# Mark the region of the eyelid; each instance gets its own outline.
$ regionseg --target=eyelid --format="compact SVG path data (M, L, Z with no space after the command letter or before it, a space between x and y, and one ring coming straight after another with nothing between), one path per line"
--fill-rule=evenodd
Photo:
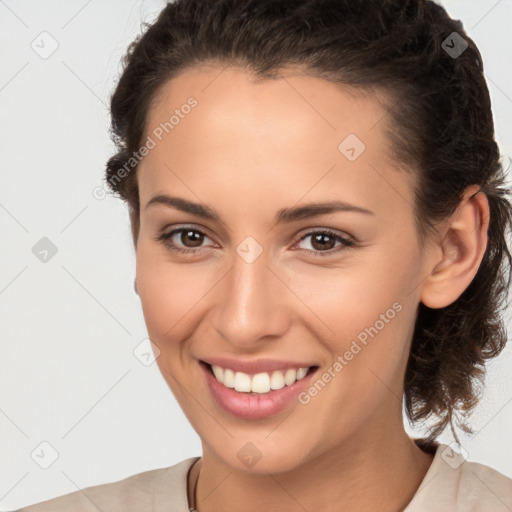
M317 225L315 226L308 227L303 230L296 236L301 240L306 236L311 235L317 233L330 233L335 236L348 240L356 244L358 241L356 238L344 231L341 231L336 229Z
M160 231L158 236L162 236L167 234L174 233L186 230L191 230L200 233L214 242L215 237L210 235L209 229L201 225L193 224L182 224L184 225L176 224L171 224L173 225L168 225L162 229Z
M210 252L210 249L206 247L202 247L192 248L182 247L171 242L171 240L175 235L187 230L194 231L215 242L212 237L210 237L206 229L202 227L198 228L190 225L181 225L168 230L170 226L167 226L160 231L154 238L154 240L164 245L168 250L178 254L182 254L190 257L204 254L206 252Z

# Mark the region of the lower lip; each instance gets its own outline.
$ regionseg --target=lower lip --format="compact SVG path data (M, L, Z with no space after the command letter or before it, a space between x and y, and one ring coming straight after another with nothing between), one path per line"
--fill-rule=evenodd
M264 394L257 394L238 392L232 388L228 388L218 381L211 372L208 365L201 362L200 365L206 377L207 382L215 400L224 411L235 416L247 419L261 419L269 417L278 413L285 409L297 399L298 394L306 388L311 378L316 372L317 368L310 372L302 379L289 386L285 386L278 390L273 390Z

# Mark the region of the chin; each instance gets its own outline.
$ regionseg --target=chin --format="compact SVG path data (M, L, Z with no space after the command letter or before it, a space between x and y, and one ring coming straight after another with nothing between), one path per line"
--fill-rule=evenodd
M259 440L254 437L252 441L250 436L236 437L224 443L207 443L209 452L213 448L216 457L222 460L225 465L236 471L254 475L277 474L293 471L307 462L304 443L299 441L295 441L289 438L289 443L275 442L265 438L270 431L266 430ZM300 451L296 447L300 445Z

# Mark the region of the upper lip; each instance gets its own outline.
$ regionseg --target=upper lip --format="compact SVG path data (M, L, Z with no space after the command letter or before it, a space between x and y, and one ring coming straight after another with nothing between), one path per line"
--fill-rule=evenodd
M244 360L221 357L213 357L206 359L201 360L211 365L219 366L223 368L227 368L249 374L255 374L265 372L271 372L277 370L283 370L291 368L297 369L302 367L304 368L308 368L315 365L310 363L285 360L281 360L262 358L251 360Z

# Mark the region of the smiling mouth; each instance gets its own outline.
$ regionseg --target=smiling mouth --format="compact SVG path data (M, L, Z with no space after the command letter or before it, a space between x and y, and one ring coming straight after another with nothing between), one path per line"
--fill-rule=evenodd
M238 392L254 395L260 395L269 393L292 385L301 380L318 369L318 366L302 367L297 369L293 368L250 374L211 364L201 361L201 364L204 365L217 381L227 388L233 389Z

